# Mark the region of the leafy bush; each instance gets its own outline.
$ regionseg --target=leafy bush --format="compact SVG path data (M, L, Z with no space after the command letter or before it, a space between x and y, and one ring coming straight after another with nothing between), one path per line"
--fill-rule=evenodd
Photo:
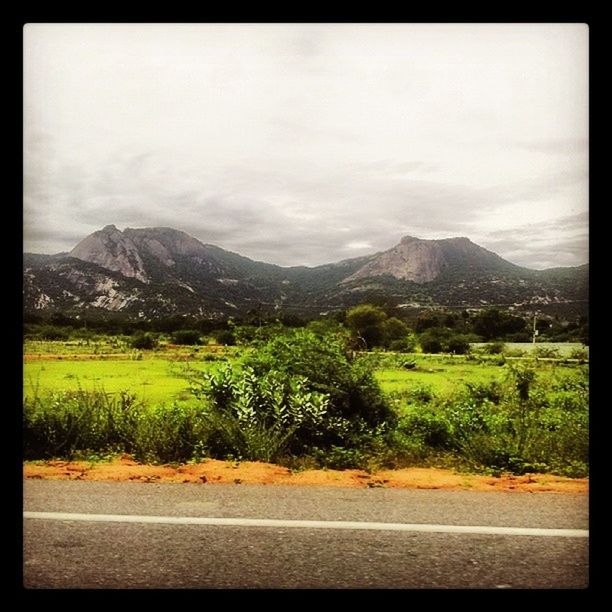
M178 330L172 334L172 343L180 345L196 345L200 344L200 332L196 330Z
M215 338L218 344L229 346L234 346L236 343L236 339L233 332L228 329L223 329L225 330L220 330L215 333Z
M451 438L448 423L444 417L433 410L411 409L400 421L398 428L400 432L406 436L417 440L422 444L434 449L448 448Z
M133 451L138 425L142 412L142 407L131 394L124 392L114 395L108 394L102 391L89 391L79 390L75 392L54 393L44 397L35 397L24 401L23 427L24 455L26 459L37 459L61 456L70 458L78 451L89 451L106 452L116 450Z
M471 336L459 334L448 328L430 328L423 332L419 338L419 343L424 353L442 353L440 352L459 354L467 354L470 349Z
M583 348L574 348L570 353L569 357L572 359L576 359L583 362L588 360L589 356L587 350Z
M307 388L312 391L329 395L329 417L342 419L347 422L348 432L362 431L363 427L372 429L384 423L390 426L395 419L395 414L388 404L369 366L359 359L352 359L350 351L346 350L343 339L334 335L318 336L310 331L299 329L289 334L275 338L266 345L245 358L245 365L252 367L256 375L260 376L271 370L278 371L290 376L300 376L307 379ZM347 436L330 435L326 440L326 444L342 445Z
M505 343L500 341L495 342L491 342L486 344L483 348L483 353L491 355L498 355L504 353L506 349Z
M413 336L408 335L400 339L396 339L391 341L388 346L389 350L397 352L408 353L413 353L416 348L416 342Z
M559 358L559 353L558 349L552 347L538 346L534 352L535 356L539 358Z
M39 328L38 335L39 338L45 340L55 340L57 341L62 340L68 340L69 336L68 332L63 328L51 325L45 325Z
M367 349L380 345L384 343L386 331L385 324L387 320L387 316L381 308L368 304L363 304L354 307L349 310L346 315L346 323L349 329L351 329L355 337L359 339L364 345L359 348ZM390 329L392 333L397 331L396 326L392 325ZM396 319L400 324L402 323Z
M228 365L212 373L204 373L202 377L192 379L192 388L195 396L210 400L202 413L207 425L208 430L205 448L213 456L224 458L230 455L243 459L268 461L279 459L288 449L300 449L301 439L305 430L315 436L322 430L340 425L332 420L324 421L330 399L324 394L306 390L307 380L296 376L287 376L273 370L257 377L252 367L238 369Z
M156 347L157 343L156 339L149 333L145 333L141 331L137 331L132 337L130 341L130 346L135 349L144 350L150 350Z
M447 348L448 352L454 354L459 354L463 355L468 353L470 349L470 344L469 340L465 335L457 334L450 337L448 341Z
M409 402L421 404L426 404L430 402L435 398L435 394L432 387L426 384L414 384L408 391L404 393L404 397L406 397Z
M183 462L204 456L203 442L208 436L206 419L201 409L190 406L181 406L175 404L168 407L164 406L158 406L147 411L139 421L135 434L132 451L136 459L145 462L161 463L178 462Z
M436 328L423 332L419 338L419 343L423 352L436 354L442 352L442 343L440 337L434 333Z

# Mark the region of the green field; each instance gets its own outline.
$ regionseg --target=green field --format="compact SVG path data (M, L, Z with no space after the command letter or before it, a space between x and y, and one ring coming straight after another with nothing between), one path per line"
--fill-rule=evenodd
M575 351L582 350L588 352L588 347L578 342L538 342L534 344L530 342L507 342L503 344L506 351L519 351L529 356L539 350L552 350L557 352L560 357L565 358L569 357ZM487 343L471 343L472 349L478 350L487 346Z
M118 342L98 343L97 352L80 352L82 346L71 342L27 343L24 353L24 433L28 458L70 457L77 453L127 452L146 462L188 461L205 457L308 462L321 466L343 468L376 465L452 465L464 469L523 472L545 470L578 477L588 473L588 363L583 353L581 358L546 358L491 355L484 351L466 355L407 354L379 351L361 353L355 361L333 337L325 341L306 331L263 348L184 347L166 346L157 350L120 352ZM190 392L189 373L220 370L203 390L204 403ZM246 369L218 370L242 356L246 359ZM326 416L329 405L334 410L347 409L346 417ZM303 436L289 452L286 440L290 435ZM286 364L299 364L299 369L287 378ZM305 418L320 429L299 429ZM304 388L305 381L312 381L320 387ZM351 408L362 411L352 418Z
M204 371L222 362L211 362L196 358L183 361L168 359L164 353L147 352L144 359L136 360L113 358L112 354L91 359L73 360L68 353L64 359L41 359L26 362L24 368L24 393L27 397L51 391L85 390L100 389L113 394L127 389L150 405L177 402L181 403L190 401L189 386L186 376L188 368ZM375 370L375 375L385 393L400 393L416 387L428 386L437 395L449 393L466 383L483 383L503 380L506 375L506 368L499 366L492 360L482 363L458 357L450 358L443 356L415 356L417 367L412 370L385 367ZM567 366L546 362L538 362L538 374L543 378L561 378L575 375L578 370L587 366Z
M126 390L136 395L148 404L155 405L163 403L182 402L190 399L188 382L185 378L187 367L202 370L212 367L209 362L176 362L154 357L138 361L115 359L93 360L42 360L26 363L24 369L24 394L30 398L36 393L45 393L51 391L64 391L81 389L90 390L96 389L114 393Z

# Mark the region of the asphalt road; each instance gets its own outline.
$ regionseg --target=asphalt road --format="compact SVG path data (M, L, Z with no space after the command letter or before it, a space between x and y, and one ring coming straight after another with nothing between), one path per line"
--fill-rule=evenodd
M24 485L24 511L29 513L24 520L24 586L31 588L535 588L583 588L588 586L588 538L527 535L452 533L452 526L474 526L588 530L588 498L582 495L456 492L388 489L362 489L244 485L159 484L25 480ZM167 524L178 517L212 517L222 519L274 519L285 522L270 526ZM36 515L43 512L95 515L120 515L162 517L159 523L126 522L68 520L64 515ZM376 529L338 529L327 521L398 524L401 532ZM295 520L324 521L325 529L291 525ZM411 525L439 525L441 532L430 533L411 530Z

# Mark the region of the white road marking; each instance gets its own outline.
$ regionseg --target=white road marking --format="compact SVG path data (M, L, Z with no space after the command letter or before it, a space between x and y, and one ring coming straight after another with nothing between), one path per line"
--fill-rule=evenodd
M227 518L205 517L92 514L53 512L32 512L26 511L23 515L25 519L96 522L159 524L224 526L281 528L326 529L371 530L433 533L468 534L550 537L570 537L587 538L589 534L588 530L578 529L560 529L509 527L395 523L339 521L289 520L279 519Z

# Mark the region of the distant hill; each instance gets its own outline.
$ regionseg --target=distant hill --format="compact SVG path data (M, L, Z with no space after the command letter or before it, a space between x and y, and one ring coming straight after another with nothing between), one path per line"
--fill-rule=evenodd
M253 309L313 314L370 300L385 301L401 307L419 308L436 306L478 308L494 305L519 309L552 308L584 311L588 302L588 265L537 271L517 266L463 237L438 240L425 240L408 236L388 251L316 267L284 267L256 261L213 245L205 244L184 232L169 228L118 229L112 224L86 237L69 252L55 255L24 254L24 302L26 312L61 312L69 315L113 312L146 319L174 315L213 317L243 314Z

